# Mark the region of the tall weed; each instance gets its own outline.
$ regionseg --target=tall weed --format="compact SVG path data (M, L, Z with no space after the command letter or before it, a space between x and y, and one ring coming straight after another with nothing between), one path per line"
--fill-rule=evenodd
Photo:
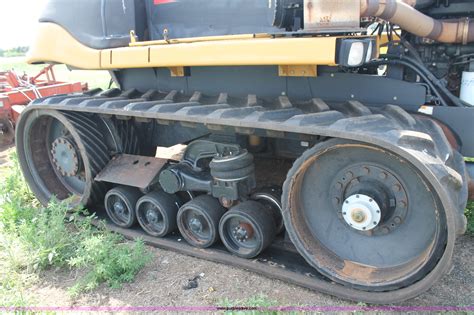
M103 223L97 226L92 223L97 221L96 215L89 215L81 209L70 212L65 204L53 199L48 207L41 207L27 186L21 174L16 157L12 156L13 166L8 176L0 185L0 306L21 306L29 303L24 297L24 291L40 276L42 271L52 268L67 268L80 270L86 275L69 290L75 296L85 291L92 290L104 282L113 287L119 287L122 283L131 281L150 259L143 242L139 240L133 243L127 242L121 237L105 229Z

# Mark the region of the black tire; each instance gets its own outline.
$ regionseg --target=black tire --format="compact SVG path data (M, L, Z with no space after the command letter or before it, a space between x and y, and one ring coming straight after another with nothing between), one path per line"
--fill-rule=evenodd
M152 236L159 237L163 237L177 229L177 215L180 205L180 199L175 195L171 195L161 191L156 191L148 194L139 199L136 205L136 214L139 224L146 233Z
M32 110L21 116L16 129L16 145L20 166L28 184L38 199L43 205L47 205L53 197L62 200L68 199L70 207L75 207L79 205L91 205L102 202L108 186L94 180L96 176L107 164L110 160L109 149L106 144L105 134L100 130L105 127L102 120L90 115L78 113L64 113L53 110ZM50 151L52 140L56 138L58 133L66 133L70 136L70 140L76 147L81 160L81 175L67 178L59 173L53 165Z
M250 259L257 256L271 244L276 234L275 226L276 226L273 216L263 205L255 201L246 201L235 206L228 211L221 219L219 226L219 232L223 243L228 250L233 254L240 257Z
M284 230L284 223L282 213L281 196L282 192L280 187L269 187L268 188L264 188L260 190L253 194L252 193L251 199L259 202L265 206L272 214L274 218L276 225L276 233L277 235L281 234Z
M136 224L136 218L135 209L137 202L141 196L141 194L139 190L135 188L122 186L114 188L107 192L104 202L105 207L108 215L112 222L118 226L124 228L129 228Z
M177 217L178 228L181 234L186 241L193 246L200 248L207 248L216 243L219 238L218 228L220 219L225 212L225 208L220 204L218 200L209 195L201 195L190 201L180 208Z
M127 153L134 154L137 146L123 145L122 140L116 131L114 122L109 119L101 118L95 115L73 112L62 112L54 110L31 110L21 115L16 127L16 145L20 166L27 182L34 194L43 205L47 205L53 197L61 201L67 199L70 207L83 206L91 206L102 203L109 186L104 183L96 182L95 178L99 173L109 162L113 154L120 153ZM76 153L80 160L80 173L76 176L64 176L56 170L52 162L51 149L51 144L58 136L66 133L70 142L76 149ZM131 138L132 136L138 144L136 133L131 131L134 127L130 125L127 143L132 143Z
M438 197L434 194L429 182L417 168L396 154L368 144L334 139L320 144L304 153L295 163L289 173L283 189L283 213L286 229L294 245L307 262L324 275L337 282L362 290L376 292L394 290L411 285L426 276L437 264L445 249L447 237L446 222L446 215ZM367 232L355 227L344 211L346 203L365 194L369 195L373 193L373 200L379 204L382 215L380 221ZM379 211L376 207L369 206L368 209ZM384 201L385 196L389 196L387 202ZM361 208L354 207L358 212Z

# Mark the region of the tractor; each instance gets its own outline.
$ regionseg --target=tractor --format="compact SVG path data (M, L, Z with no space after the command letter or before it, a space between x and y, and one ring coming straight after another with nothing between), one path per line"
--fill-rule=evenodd
M474 156L474 1L465 0L49 0L39 21L36 38L27 58L31 64L64 64L73 69L108 70L118 88L48 97L32 101L22 113L16 127L16 145L21 169L33 193L45 205L54 197L66 201L71 208L83 205L106 220L110 229L131 238L142 237L147 243L197 257L231 265L346 299L374 303L392 303L412 298L429 289L450 270L456 238L467 230L464 210L469 199L474 199L474 165L467 159Z

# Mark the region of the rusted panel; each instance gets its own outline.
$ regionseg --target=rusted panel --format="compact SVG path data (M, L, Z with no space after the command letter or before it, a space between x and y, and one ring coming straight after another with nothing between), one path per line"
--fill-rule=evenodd
M279 76L300 77L317 77L317 67L314 65L296 65L298 66L292 65L294 66L288 65L280 65L279 68Z
M304 26L305 30L337 29L358 28L360 27L360 5L359 1L349 0L304 0L304 16L305 24Z
M149 157L123 154L114 157L104 169L96 176L95 180L98 181L130 186L144 189L151 185L161 170L169 160Z

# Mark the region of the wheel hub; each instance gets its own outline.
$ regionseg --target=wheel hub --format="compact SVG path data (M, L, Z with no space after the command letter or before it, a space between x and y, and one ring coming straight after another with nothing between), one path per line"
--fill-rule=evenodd
M203 225L201 221L197 218L193 217L194 218L191 218L189 222L189 226L192 231L196 233L201 233L203 229Z
M118 201L113 204L114 211L120 216L124 216L125 212L125 206L122 202Z
M253 235L253 231L251 227L247 224L243 223L245 224L241 224L235 227L232 232L235 239L240 242L245 242Z
M148 222L155 223L158 221L158 217L156 212L154 210L150 209L149 210L148 209L146 213L146 217L148 221Z
M388 170L377 165L365 164L356 164L340 170L331 184L330 192L333 206L341 221L363 234L369 231L372 236L389 234L398 228L404 221L407 213L408 205L408 198L403 183L399 180ZM359 198L355 198L358 194Z
M51 151L53 164L58 172L63 176L72 177L78 175L80 163L79 155L72 141L65 137L60 137L53 141Z
M353 228L360 231L368 231L373 229L380 223L381 217L381 213L379 205L370 197L366 195L360 194L350 196L344 202L342 208L342 212L344 220L348 224Z

